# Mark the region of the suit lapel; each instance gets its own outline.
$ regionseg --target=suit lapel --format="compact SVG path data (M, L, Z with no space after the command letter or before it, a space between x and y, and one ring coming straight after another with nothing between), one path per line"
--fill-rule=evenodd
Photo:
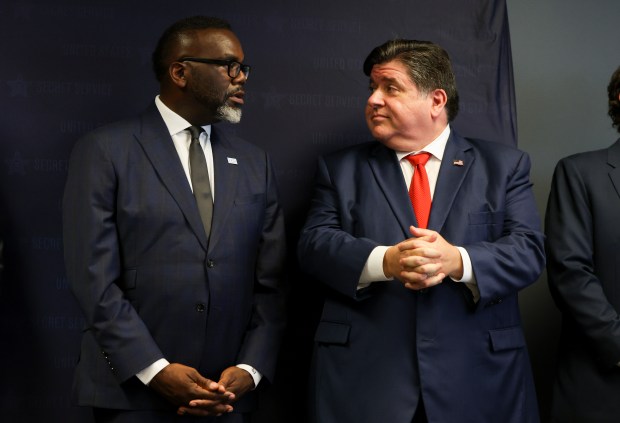
M469 145L465 139L457 135L452 131L444 152L437 181L434 192L428 228L440 232L444 225L456 196L466 176L473 165L474 160L474 156Z
M616 193L620 196L620 138L608 149L608 157L607 161L611 168L609 175L612 183L615 189Z
M186 176L176 150L164 122L154 104L142 115L142 125L141 132L135 135L156 171L160 177L163 184L179 206L204 249L207 250L207 240L196 203Z
M384 200L388 203L396 218L400 224L406 239L410 236L409 230L409 226L415 223L415 218L401 169L394 151L377 142L371 151L369 157L369 164L375 179L384 196Z
M213 156L215 180L214 197L214 209L209 246L212 248L223 234L223 230L226 226L226 222L233 207L240 167L244 165L243 161L242 152L233 149L230 142L223 133L212 125L211 142Z

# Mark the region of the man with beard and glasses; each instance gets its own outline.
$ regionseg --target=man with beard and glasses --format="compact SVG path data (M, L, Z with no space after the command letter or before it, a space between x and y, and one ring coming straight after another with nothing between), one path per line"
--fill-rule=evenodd
M283 271L285 254L283 217L270 158L264 151L215 127L216 122L240 122L245 87L250 70L240 43L227 22L217 18L197 16L177 21L163 33L152 56L161 93L142 115L100 128L80 139L72 152L63 202L65 259L69 283L86 317L80 359L76 370L75 391L79 405L92 407L96 422L183 421L199 416L205 422L246 422L257 405L255 388L272 379L284 325Z

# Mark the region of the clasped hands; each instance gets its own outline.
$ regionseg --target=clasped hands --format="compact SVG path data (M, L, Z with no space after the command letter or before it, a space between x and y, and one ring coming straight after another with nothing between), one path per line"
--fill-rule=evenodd
M163 396L172 403L178 406L177 414L182 415L188 414L198 416L217 416L231 412L233 408L232 404L248 391L254 387L254 382L251 376L247 371L237 367L229 367L223 371L218 382L203 377L196 369L177 363L171 363L162 370L154 377L149 386Z
M386 277L398 279L407 289L418 290L431 287L440 283L448 276L457 280L463 277L463 267L461 255L457 248L448 242L438 232L409 226L412 237L388 248L383 259L383 269Z

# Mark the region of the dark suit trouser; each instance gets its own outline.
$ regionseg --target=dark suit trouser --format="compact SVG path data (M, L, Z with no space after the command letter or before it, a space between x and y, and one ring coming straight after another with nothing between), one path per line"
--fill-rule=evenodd
M420 397L416 411L412 420L412 423L428 423L428 421L425 410L424 404L421 395Z

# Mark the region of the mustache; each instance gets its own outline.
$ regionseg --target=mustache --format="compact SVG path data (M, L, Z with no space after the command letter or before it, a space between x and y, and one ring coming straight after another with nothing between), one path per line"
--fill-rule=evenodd
M239 93L244 94L244 90L241 88L235 88L237 89L233 89L233 90L226 93L226 99L227 99Z

